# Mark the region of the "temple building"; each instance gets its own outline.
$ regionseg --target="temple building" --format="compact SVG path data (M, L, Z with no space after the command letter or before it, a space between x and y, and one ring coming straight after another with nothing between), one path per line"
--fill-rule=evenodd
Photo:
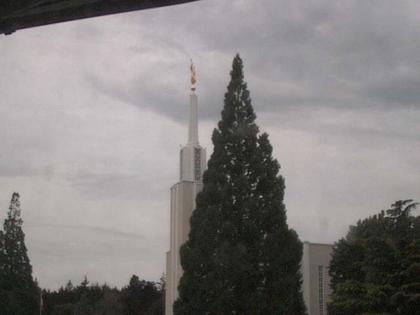
M171 187L170 196L170 249L166 255L166 284L165 307L165 315L173 315L173 303L178 297L178 284L183 272L180 261L180 256L179 251L182 244L187 240L190 228L190 218L195 206L195 199L197 194L202 188L202 176L206 166L206 150L200 146L198 138L198 99L195 92L196 88L196 73L193 65L191 65L191 91L189 99L189 114L188 143L180 149L180 175L179 182Z
M333 246L329 244L323 244L304 242L303 245L303 254L301 266L303 280L302 287L304 301L306 306L308 315L328 315L327 308L327 304L329 301L331 294L329 267Z

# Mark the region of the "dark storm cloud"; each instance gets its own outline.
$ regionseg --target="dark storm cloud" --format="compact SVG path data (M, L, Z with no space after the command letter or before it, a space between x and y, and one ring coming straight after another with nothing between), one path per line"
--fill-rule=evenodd
M202 70L204 84L200 94L206 103L201 112L203 118L216 119L222 105L222 97L227 83L231 59L236 52L240 52L245 60L245 70L255 105L260 111L277 112L293 107L332 107L361 108L373 106L385 109L410 106L419 107L420 95L417 91L420 75L420 21L410 1L389 2L377 1L358 2L354 1L333 2L329 1L203 1L198 3L145 14L139 22L139 29L147 29L153 33L153 45L151 39L143 38L148 44L134 46L139 55L158 51L163 47L172 47L171 53L155 62L149 71L126 81L120 78L94 79L95 75L90 73L90 79L99 91L120 99L136 106L141 106L169 116L178 121L184 116L180 102L182 96L172 84L180 72L175 65L200 48L199 66ZM206 73L211 73L212 80L207 81ZM133 19L133 15L119 19ZM161 89L156 90L157 79ZM210 94L214 103L208 101ZM158 75L153 80L151 73ZM160 75L166 79L161 81Z

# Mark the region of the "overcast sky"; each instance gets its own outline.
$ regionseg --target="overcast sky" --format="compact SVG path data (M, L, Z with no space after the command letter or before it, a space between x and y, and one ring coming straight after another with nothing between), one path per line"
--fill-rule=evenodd
M395 200L410 198L420 201L420 7L419 1L354 1L204 0L191 4L103 17L24 30L0 38L0 219L4 219L13 191L20 192L26 240L35 275L43 287L56 288L70 279L77 285L86 274L91 281L119 286L126 285L132 273L149 280L157 280L164 271L165 253L169 247L169 188L179 177L179 147L187 141L189 59L194 58L199 74L200 142L212 152L210 135L219 118L233 57L238 51L244 59L246 77L261 130L268 132L286 180L286 202L289 225L297 230L302 240L332 243L345 234L349 225L362 218L386 208Z

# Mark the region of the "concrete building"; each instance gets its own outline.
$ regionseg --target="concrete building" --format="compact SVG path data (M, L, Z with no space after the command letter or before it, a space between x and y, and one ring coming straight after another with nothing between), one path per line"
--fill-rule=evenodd
M309 315L327 315L327 304L331 295L329 268L333 246L329 244L320 244L304 242L303 251L302 264L301 264L303 280L303 285L302 285L304 301Z
M206 166L206 150L200 146L198 139L198 101L195 92L195 72L192 66L192 83L190 99L190 109L188 135L188 142L180 151L180 181L171 187L170 218L170 249L166 256L166 285L165 308L165 315L173 315L173 303L178 297L178 284L183 272L180 262L180 256L179 251L182 244L187 240L190 229L189 221L192 213L195 207L195 199L197 194L202 188L202 176Z

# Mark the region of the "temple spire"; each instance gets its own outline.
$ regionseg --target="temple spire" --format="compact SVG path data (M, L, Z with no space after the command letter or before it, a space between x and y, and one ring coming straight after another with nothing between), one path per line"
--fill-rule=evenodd
M196 70L191 60L191 79L189 102L188 143L180 149L180 175L179 182L172 186L171 190L170 241L170 250L167 254L166 277L165 308L165 315L173 315L173 305L178 297L178 290L179 282L183 271L180 259L180 247L188 240L190 218L195 206L196 195L202 188L202 180L203 174L206 168L206 149L200 146L198 140L198 101L195 93L197 80Z

